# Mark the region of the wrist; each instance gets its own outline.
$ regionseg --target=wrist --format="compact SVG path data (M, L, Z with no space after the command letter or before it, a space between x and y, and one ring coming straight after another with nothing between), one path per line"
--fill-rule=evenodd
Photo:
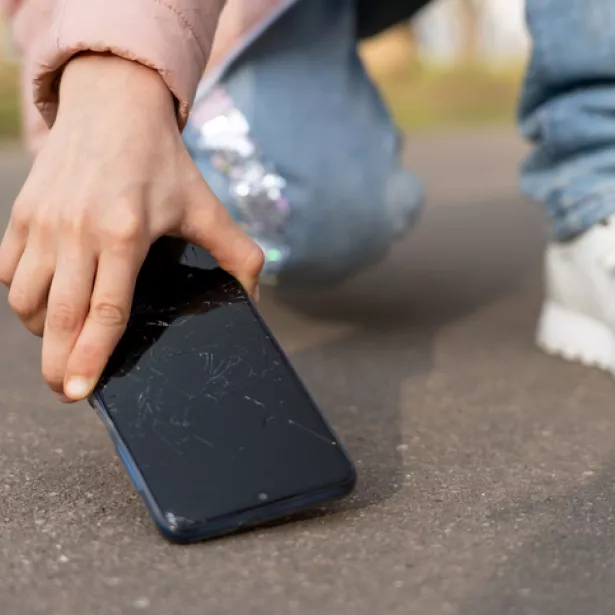
M154 109L158 109L162 112L167 111L175 115L175 99L158 72L142 64L109 54L83 53L74 57L66 66L62 74L59 91L60 95L59 115L63 109L77 107L83 109L83 104L89 108L107 108L111 101L115 101L121 106L139 109L142 112L150 112Z

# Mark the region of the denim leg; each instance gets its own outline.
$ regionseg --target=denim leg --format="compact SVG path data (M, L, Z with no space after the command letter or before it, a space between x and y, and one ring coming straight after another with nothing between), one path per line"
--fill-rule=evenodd
M365 72L356 51L357 29L355 0L305 0L288 11L238 59L217 85L226 115L222 122L209 123L209 128L225 130L234 117L233 148L256 159L255 165L230 161L223 149L229 145L228 132L218 136L217 152L202 148L205 126L200 118L217 90L203 93L196 105L184 137L193 158L216 194L262 246L271 245L270 235L262 238L259 228L268 233L271 211L266 200L241 196L259 193L251 178L262 177L261 169L269 169L276 178L275 196L282 190L290 214L274 216L279 238L285 242L280 251L272 248L265 271L282 284L296 284L337 282L381 259L395 240L413 224L423 196L419 182L403 168L400 158L401 138L381 98ZM281 268L277 259L284 258Z
M615 213L615 2L611 0L527 0L527 19L533 42L533 51L528 69L519 113L521 130L534 144L533 151L524 164L521 176L522 187L526 194L544 203L552 219L554 238L561 240L572 238Z

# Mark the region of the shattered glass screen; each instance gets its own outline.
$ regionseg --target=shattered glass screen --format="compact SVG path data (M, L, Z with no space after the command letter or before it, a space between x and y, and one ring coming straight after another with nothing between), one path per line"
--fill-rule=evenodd
M139 280L130 326L111 360L97 393L166 518L199 521L218 518L297 495L303 495L348 481L351 468L343 451L268 333L261 326L241 287L221 269L206 270L175 264Z

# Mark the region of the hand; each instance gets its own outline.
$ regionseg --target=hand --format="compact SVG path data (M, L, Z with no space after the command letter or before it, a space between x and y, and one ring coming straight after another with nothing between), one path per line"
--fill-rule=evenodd
M234 223L225 209L210 191L186 151L178 129L172 96L158 73L139 64L111 56L88 55L75 58L67 65L61 82L59 114L14 207L0 250L0 281L10 287L9 303L29 331L43 336L42 373L50 388L65 402L86 398L95 386L128 321L136 277L152 243L163 235L177 236L207 249L228 272L236 276L248 291L254 294L263 260L262 251Z

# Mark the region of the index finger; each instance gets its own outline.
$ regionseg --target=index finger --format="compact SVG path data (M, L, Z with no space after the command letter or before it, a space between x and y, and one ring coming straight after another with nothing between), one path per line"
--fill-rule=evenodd
M210 189L200 175L190 186L186 200L183 223L180 230L183 238L208 251L222 268L237 278L250 295L255 296L259 278L264 262L263 252L258 246L238 225L227 210Z
M66 367L65 394L72 400L82 400L92 393L109 359L125 330L128 323L137 276L146 254L138 254L135 249L130 258L118 253L103 252L100 256L89 312L80 334L69 357Z

